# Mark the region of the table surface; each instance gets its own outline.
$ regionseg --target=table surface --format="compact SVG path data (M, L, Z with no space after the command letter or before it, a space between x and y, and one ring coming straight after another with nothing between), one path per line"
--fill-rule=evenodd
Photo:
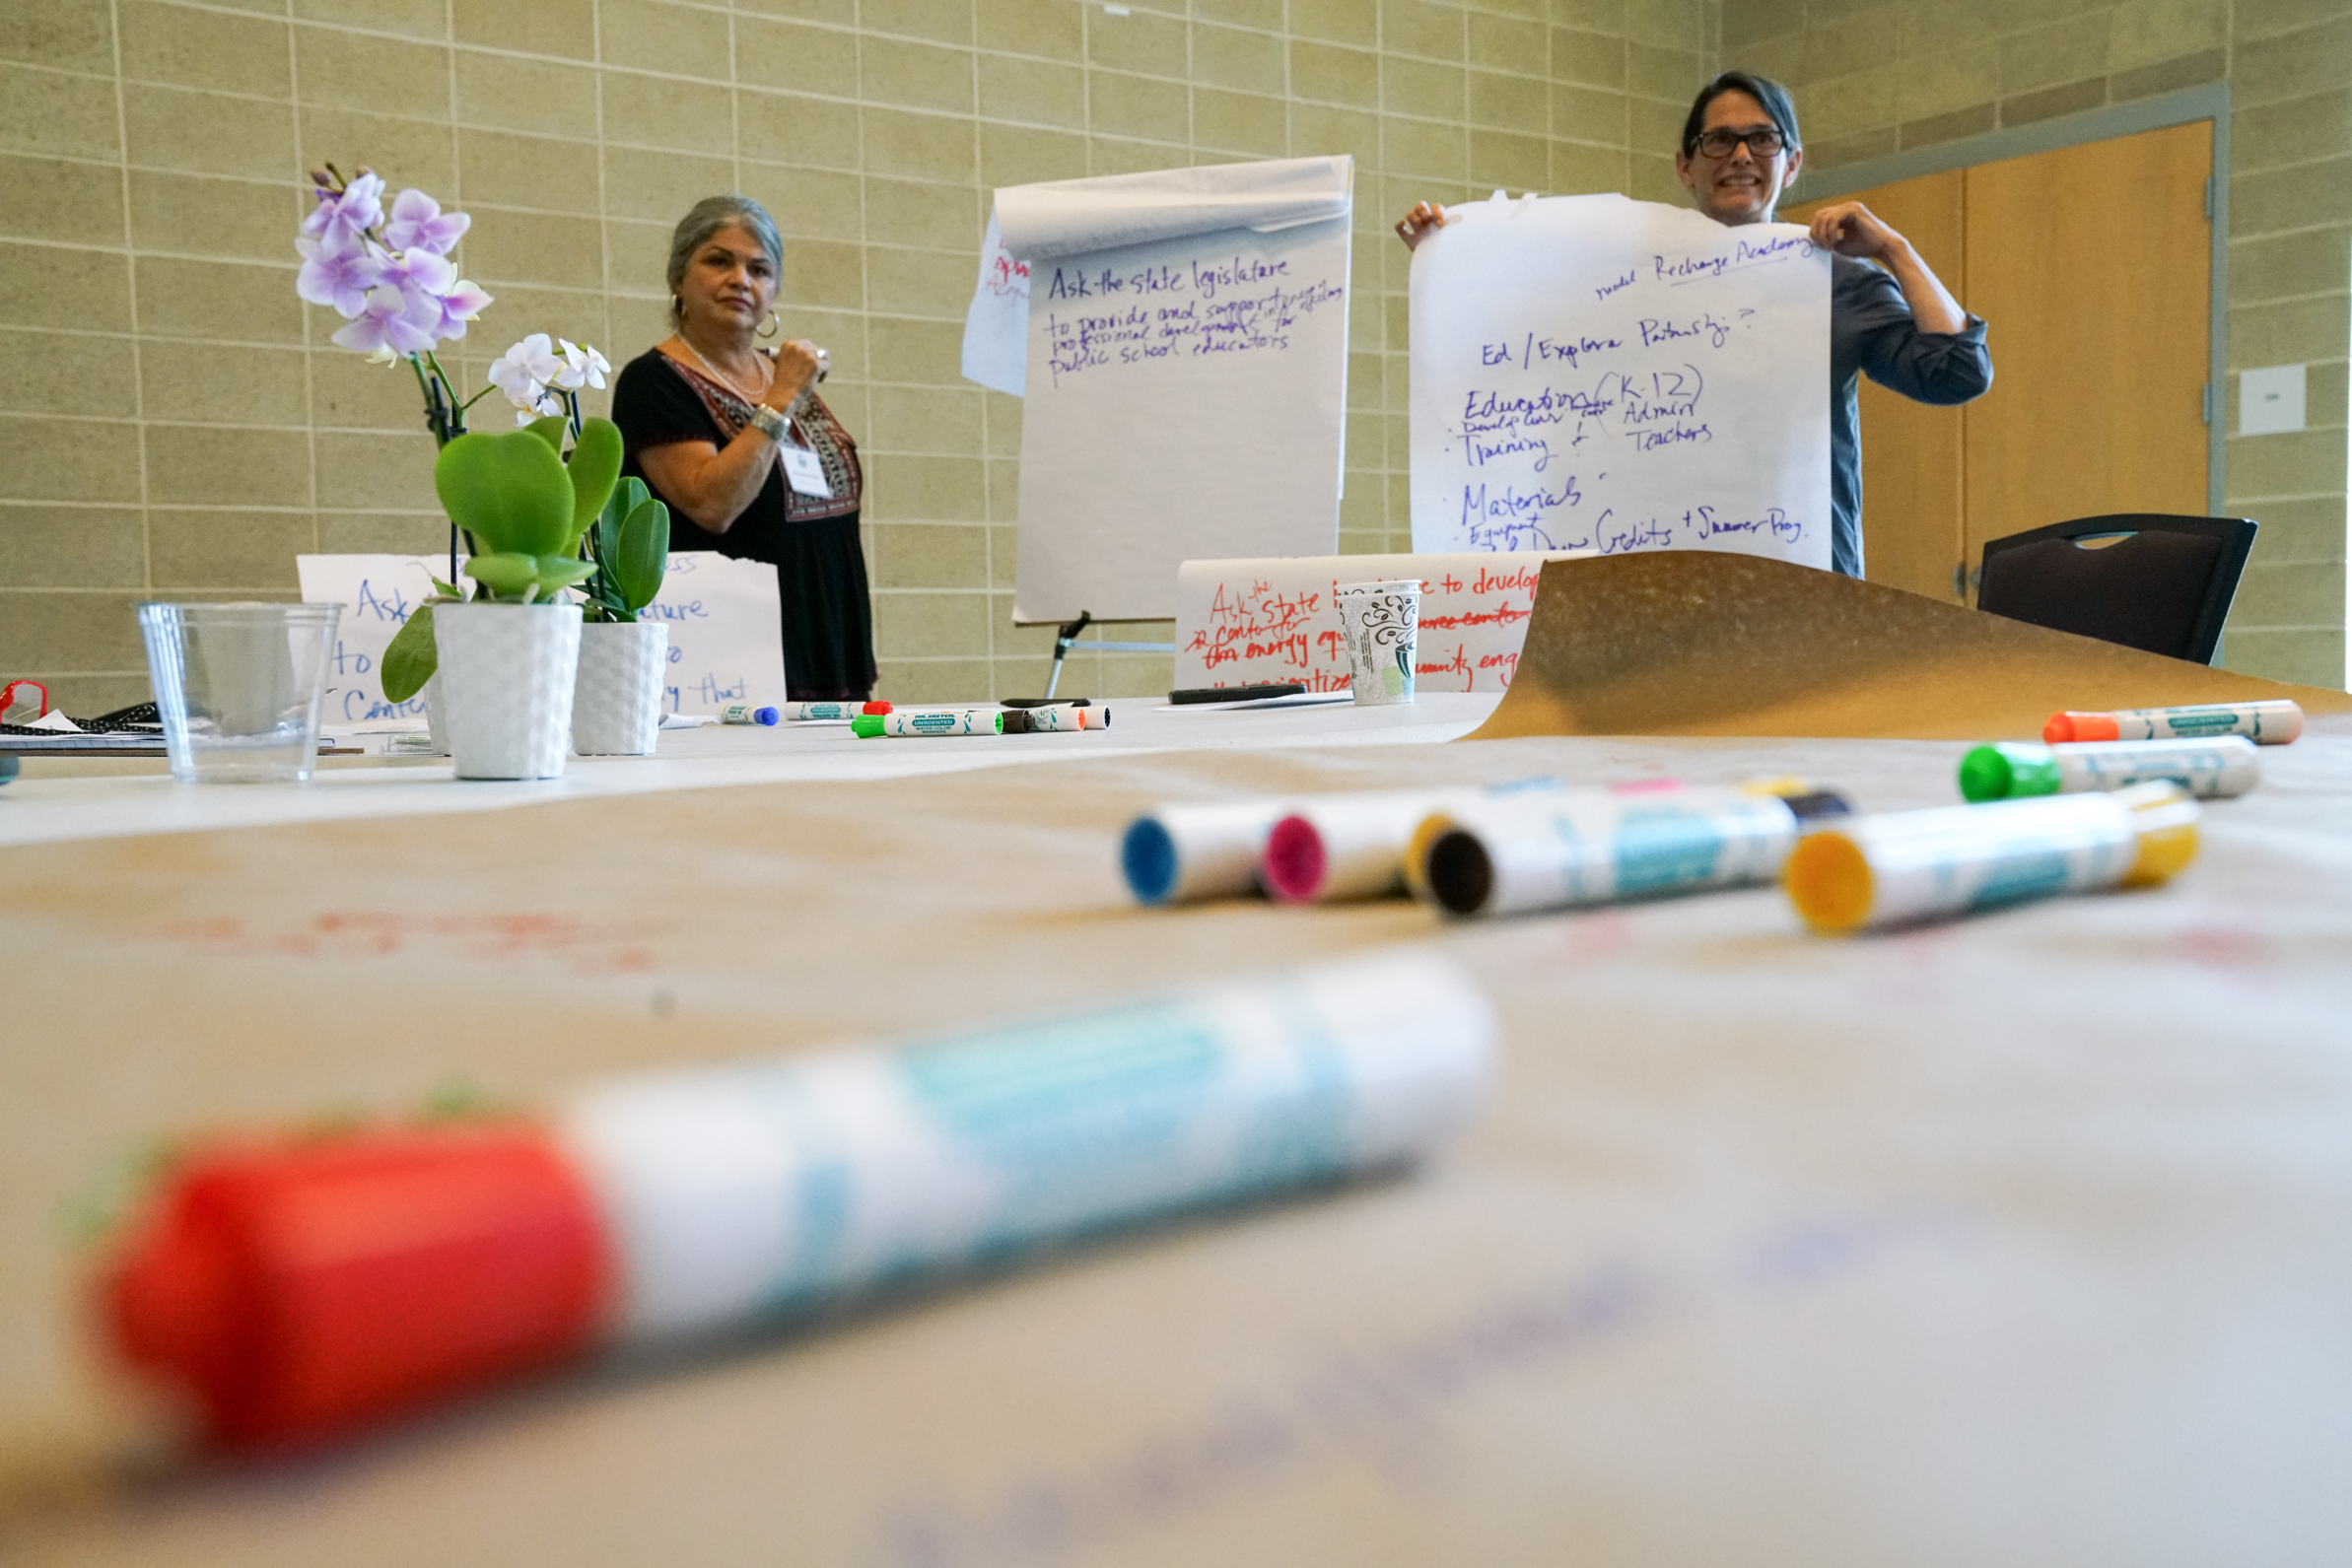
M523 782L462 781L454 789L449 760L382 755L383 734L359 736L375 749L370 756L323 758L309 785L176 784L161 759L26 758L20 780L0 787L0 846L79 838L481 810L601 796L774 782L881 781L1024 764L1100 760L1105 754L1201 749L1257 749L1437 742L1465 736L1492 712L1499 694L1426 694L1414 703L1361 708L1347 704L1295 708L1174 707L1154 698L1106 704L1113 721L1102 731L925 739L857 738L846 723L707 726L661 732L653 757L571 757L561 779Z
M1305 911L1241 900L1166 912L1134 909L1114 871L1118 828L1152 801L1559 776L1590 783L1799 774L1840 785L1869 810L1950 803L1959 744L1552 737L1431 746L1476 722L1472 701L1424 701L1410 711L1157 716L1128 704L1107 734L892 743L800 734L665 734L660 759L579 763L555 785L458 784L434 766L324 771L308 790L183 789L152 777L29 777L0 790L0 923L14 975L0 1054L0 1555L13 1564L815 1563L958 1564L2312 1563L2352 1552L2352 719L2319 718L2297 746L2265 750L2262 788L2207 811L2201 858L2169 888L2050 902L1888 937L1815 940L1771 888L1489 922L1444 923L1402 900ZM1464 1139L1414 1176L1139 1235L807 1327L561 1375L315 1458L216 1470L155 1461L159 1411L105 1370L78 1308L98 1256L58 1221L159 1134L416 1107L452 1082L520 1105L616 1070L1008 1020L1169 986L1397 946L1451 955L1494 997L1505 1035L1496 1096Z

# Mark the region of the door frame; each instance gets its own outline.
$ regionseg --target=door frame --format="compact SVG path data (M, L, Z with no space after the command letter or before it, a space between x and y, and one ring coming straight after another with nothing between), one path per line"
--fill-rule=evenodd
M1832 199L1902 180L2203 120L2212 124L2212 163L2207 203L2210 224L2209 302L2209 359L2203 410L2208 432L2207 513L2220 516L2224 510L2226 449L2228 195L2229 191L2229 84L2214 83L2124 103L2102 107L1839 167L1818 177L1804 176L1791 194L1804 203Z

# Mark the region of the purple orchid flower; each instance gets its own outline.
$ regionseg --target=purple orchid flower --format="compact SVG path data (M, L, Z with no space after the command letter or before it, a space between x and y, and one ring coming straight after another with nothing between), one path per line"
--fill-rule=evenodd
M437 342L443 307L438 296L385 283L368 292L362 313L334 334L331 340L340 347L381 358L427 353Z
M363 170L338 193L321 186L315 190L318 204L301 225L302 237L314 239L327 238L333 230L356 240L382 220L380 200L385 183L373 172Z
M459 279L441 299L443 317L437 336L447 339L460 339L465 335L467 323L476 318L481 310L494 302L492 297L469 280Z
M431 296L437 300L449 291L455 281L455 268L443 256L427 249L411 248L385 258L380 264L382 280L413 295Z
M322 239L299 239L295 243L305 259L297 280L298 296L309 303L330 307L348 320L361 314L368 292L383 281L383 260L367 241L336 226Z
M412 188L403 191L393 200L383 241L393 250L421 249L446 256L471 225L470 216L459 212L443 213L436 200L420 190Z

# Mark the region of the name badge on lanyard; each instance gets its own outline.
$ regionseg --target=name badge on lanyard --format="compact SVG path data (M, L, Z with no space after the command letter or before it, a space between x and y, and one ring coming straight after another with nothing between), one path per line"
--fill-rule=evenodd
M822 462L817 453L810 448L786 443L778 445L790 488L796 493L817 499L831 499L832 493L824 474Z

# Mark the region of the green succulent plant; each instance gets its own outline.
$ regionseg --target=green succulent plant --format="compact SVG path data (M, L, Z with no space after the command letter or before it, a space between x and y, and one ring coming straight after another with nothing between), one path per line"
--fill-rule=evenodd
M586 538L597 570L583 589L588 601L584 611L590 620L632 622L657 596L664 579L670 536L670 518L666 505L653 498L644 482L632 476L619 482Z
M507 434L460 434L442 447L434 469L436 491L452 522L470 536L477 548L463 569L478 586L477 599L525 604L550 600L566 587L612 575L603 558L582 559L582 539L611 509L623 455L621 432L608 420L592 417L582 422L568 461L562 451L567 421L552 416ZM405 702L426 684L438 666L431 620L433 605L466 598L455 585L436 580L437 597L415 610L386 648L382 666L382 690L388 702ZM665 556L668 530L667 509L648 503L660 511L657 530L649 523L640 533L657 532ZM615 530L613 556L624 554L631 514L624 514ZM627 606L630 619L653 595Z

